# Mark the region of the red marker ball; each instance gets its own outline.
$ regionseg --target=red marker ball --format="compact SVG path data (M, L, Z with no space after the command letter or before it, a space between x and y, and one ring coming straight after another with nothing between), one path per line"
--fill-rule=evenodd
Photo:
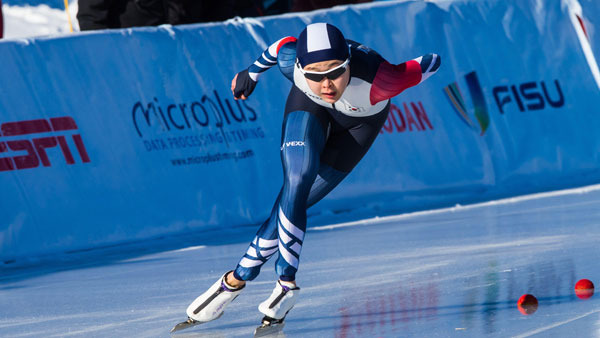
M575 285L575 293L578 298L583 299L587 299L591 297L594 293L594 285L590 280L586 279L580 279Z
M528 315L532 314L537 311L538 305L538 301L535 296L534 296L530 294L523 294L519 299L517 303L518 309L523 315Z

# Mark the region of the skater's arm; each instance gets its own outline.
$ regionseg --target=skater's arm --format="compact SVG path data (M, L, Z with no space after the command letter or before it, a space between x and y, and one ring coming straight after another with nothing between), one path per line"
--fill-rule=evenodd
M375 104L378 102L389 99L399 94L406 89L419 84L438 71L441 63L441 56L431 53L425 55L398 65L393 65L384 60L379 66L371 87L370 98L371 104Z
M264 72L277 64L277 56L280 49L285 43L297 41L295 37L288 36L277 41L268 47L256 61L245 70L237 73L232 81L231 88L235 99L246 99L253 91L259 78Z
M250 78L254 81L257 82L262 73L269 69L277 64L277 56L279 51L281 47L287 43L296 41L295 37L288 36L281 39L277 41L267 48L263 53L248 69Z

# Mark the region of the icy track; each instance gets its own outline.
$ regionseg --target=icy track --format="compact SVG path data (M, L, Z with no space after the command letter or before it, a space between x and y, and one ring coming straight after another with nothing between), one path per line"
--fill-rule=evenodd
M577 279L588 278L600 286L600 189L596 186L440 210L313 228L308 232L303 250L298 282L302 289L300 301L290 313L282 337L600 337L600 294L582 301L572 292ZM234 267L253 235L253 230L246 229L240 233L212 233L210 241L190 236L160 244L165 250L157 253L155 244L121 246L75 255L79 260L33 268L0 270L0 337L168 337L172 326L185 318L186 306L225 271ZM250 337L261 316L256 306L270 294L276 277L270 261L257 280L250 284L219 320L172 335L176 337ZM517 298L531 292L540 302L535 314L524 316L516 309Z

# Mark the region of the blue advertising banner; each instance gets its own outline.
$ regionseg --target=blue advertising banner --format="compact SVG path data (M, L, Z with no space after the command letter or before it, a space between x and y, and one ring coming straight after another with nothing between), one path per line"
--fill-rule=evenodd
M537 1L384 2L258 19L234 19L224 23L90 32L64 37L1 41L0 112L0 214L0 261L11 262L20 258L199 230L261 223L268 215L282 183L279 147L283 109L291 83L274 68L264 75L248 101L233 101L229 87L234 74L250 65L269 44L287 35L297 36L307 23L327 21L339 27L347 37L373 48L391 63L400 63L433 51L442 56L442 67L433 77L393 99L390 115L371 151L340 186L310 210L310 215L366 208L372 214L416 210L598 182L600 178L599 90L570 16L570 7L560 2L539 5Z

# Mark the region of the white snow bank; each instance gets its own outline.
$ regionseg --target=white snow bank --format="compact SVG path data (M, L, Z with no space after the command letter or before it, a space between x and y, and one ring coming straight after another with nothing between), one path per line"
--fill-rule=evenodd
M3 4L2 11L4 19L4 38L9 39L35 37L51 35L70 34L69 17L64 9L55 9L43 4L38 6L14 6ZM77 9L78 11L77 1L69 2L69 13L74 31L79 31L79 27L76 18Z

